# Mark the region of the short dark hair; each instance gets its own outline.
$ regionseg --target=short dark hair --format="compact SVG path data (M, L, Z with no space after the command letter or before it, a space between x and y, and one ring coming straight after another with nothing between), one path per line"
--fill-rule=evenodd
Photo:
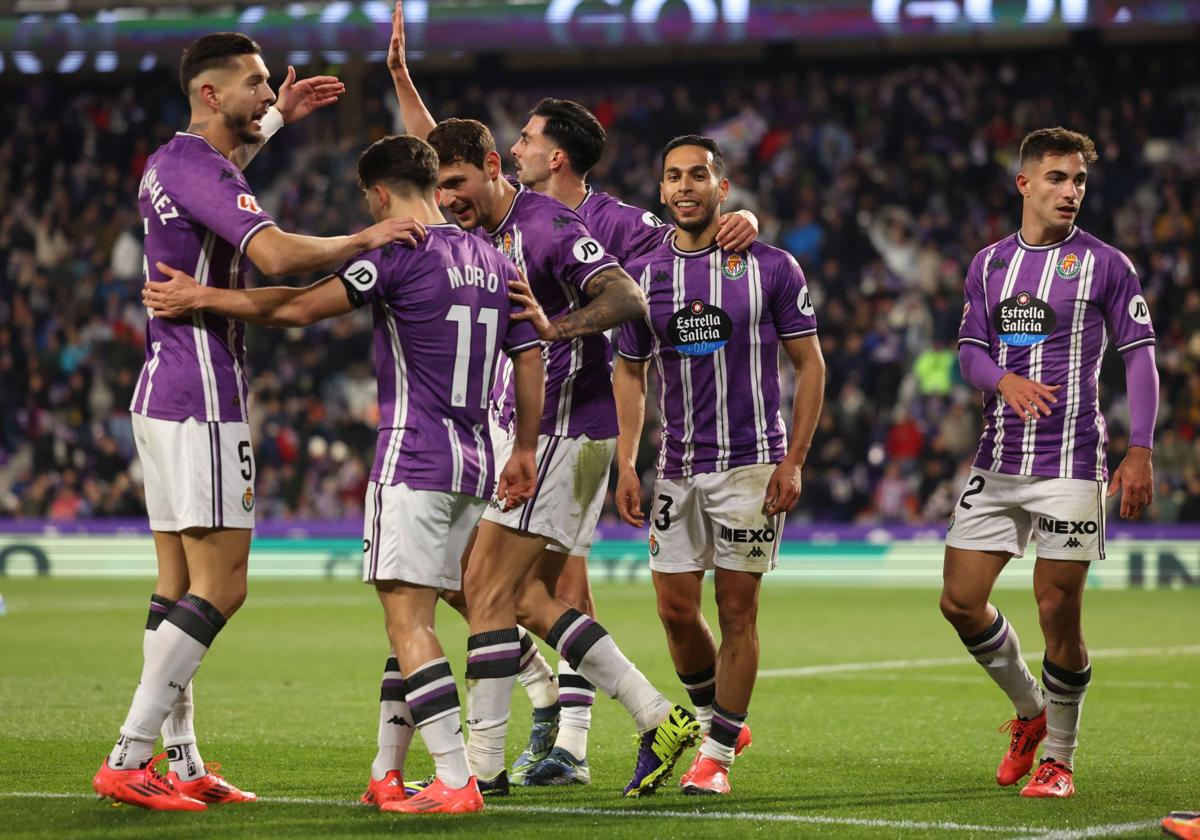
M357 165L359 186L365 190L377 185L387 186L399 193L427 193L436 186L438 171L438 158L432 147L425 141L410 135L396 135L382 138L371 145L360 155Z
M1020 161L1022 165L1030 161L1040 161L1047 155L1059 156L1080 153L1087 163L1095 162L1098 158L1094 141L1087 135L1059 127L1043 128L1031 132L1023 138L1020 148Z
M580 175L586 175L599 161L603 153L607 138L605 130L593 113L579 103L569 100L548 97L542 99L531 111L530 116L542 116L546 121L543 133L565 152L572 168Z
M482 123L477 120L469 119L451 118L439 122L427 137L428 142L436 153L441 164L451 164L461 161L483 169L485 159L488 153L496 151L496 145L490 130Z
M693 134L676 137L668 142L662 151L662 168L665 172L666 158L671 151L682 146L697 146L705 149L712 153L714 167L718 178L724 178L726 173L726 166L723 154L717 141L709 137Z
M190 84L198 75L212 68L228 65L235 58L242 55L261 53L259 45L252 39L242 33L232 32L220 32L203 36L195 41L185 49L181 60L179 76L181 88L185 97L190 97Z

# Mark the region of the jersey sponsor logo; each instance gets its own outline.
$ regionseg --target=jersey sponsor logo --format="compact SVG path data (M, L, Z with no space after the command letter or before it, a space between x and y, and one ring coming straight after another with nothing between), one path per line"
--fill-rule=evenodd
M770 543L775 541L776 533L772 528L768 527L761 529L732 529L726 526L722 525L720 529L720 539L736 543Z
M1015 296L1002 301L993 310L993 323L1000 341L1011 346L1024 347L1036 345L1046 340L1053 332L1056 326L1056 315L1048 303L1033 296L1029 292L1022 291Z
M1147 303L1144 297L1140 294L1133 297L1130 301L1128 307L1128 313L1130 318L1135 322L1142 325L1148 325L1151 321Z
M722 348L732 336L733 330L732 318L720 308L696 299L687 307L674 313L668 324L667 335L673 347L682 354L696 356L711 354Z
M649 227L654 228L662 227L664 224L662 220L650 211L646 211L641 218L642 223Z
M263 212L256 199L252 194L243 193L238 195L237 200L237 205L239 209L253 214L259 214Z
M1070 253L1063 256L1056 265L1056 272L1059 277L1066 279L1073 279L1079 275L1081 268L1081 260L1075 253Z
M591 237L582 237L575 242L572 248L573 255L577 261L586 264L590 264L598 261L604 257L605 253L603 248L598 241Z
M1038 516L1038 528L1043 531L1060 534L1084 534L1091 535L1097 533L1098 529L1097 521L1091 520L1074 521L1070 520L1058 520L1050 517Z
M360 259L348 267L342 275L354 288L361 292L365 292L374 286L378 277L378 272L376 267L370 260Z
M807 287L803 287L800 292L797 299L797 306L799 311L806 316L813 316L815 311L811 300L811 296Z
M242 507L246 512L250 512L254 506L254 493L252 487L247 487L244 492L242 498Z
M660 545L655 535L651 534L649 538L649 551L651 556L658 556L660 549Z
M748 268L746 261L737 253L731 253L726 258L722 266L722 273L725 278L732 280L736 280L740 279L746 275Z

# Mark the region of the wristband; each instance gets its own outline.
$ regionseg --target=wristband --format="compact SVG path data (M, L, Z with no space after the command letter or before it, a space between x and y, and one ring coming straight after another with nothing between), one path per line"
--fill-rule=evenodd
M279 130L283 127L285 123L282 115L276 106L271 106L261 121L261 128L264 140L268 140Z

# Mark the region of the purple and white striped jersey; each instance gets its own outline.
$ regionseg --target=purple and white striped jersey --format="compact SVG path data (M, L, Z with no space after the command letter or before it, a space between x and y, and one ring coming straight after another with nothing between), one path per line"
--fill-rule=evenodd
M593 192L589 186L585 197L576 210L593 235L607 252L623 266L635 257L645 255L662 244L674 228L665 224L652 213L624 203L609 194Z
M1061 385L1050 413L1027 423L997 393L987 394L984 406L985 427L974 466L1006 474L1100 480L1107 480L1106 450L1107 430L1099 405L1098 386L1101 362L1111 334L1119 353L1155 342L1149 311L1134 269L1125 254L1076 227L1058 244L1034 247L1025 243L1018 232L982 250L973 259L966 278L966 300L958 340L985 348L1000 368L1049 385Z
M476 227L473 232L495 244L523 273L547 317L553 320L586 304L585 286L600 271L617 267L617 262L592 235L579 216L556 199L514 183L518 191L506 218L491 232ZM591 335L549 345L547 358L546 393L540 434L598 439L615 437L618 431L611 382L611 348L605 335ZM498 425L509 429L514 407L510 365L498 373L493 395L493 413Z
M190 274L201 284L224 288L243 288L246 265L245 250L254 234L275 223L259 206L241 171L199 135L181 132L149 156L139 189L138 203L143 222L146 278L153 283L166 280L150 269L157 260ZM210 313L198 313L186 319L149 318L146 333L146 359L135 388L129 411L158 419L177 421L192 418L208 422L247 422L247 384L244 372L244 323Z
M428 236L415 249L393 243L354 258L337 271L354 306L373 304L380 429L371 480L387 485L403 483L414 489L456 492L483 498L490 497L496 474L487 421L489 395L501 352L512 354L540 344L534 328L526 321L510 321L509 282L518 276L512 264L487 243L451 224L427 225Z
M645 291L649 302L649 318L622 325L617 344L619 354L636 362L654 359L660 380L659 405L663 427L658 476L675 479L748 465L778 463L786 452L786 430L780 412L779 341L816 334L817 322L803 273L793 257L785 251L757 242L744 252L726 252L714 245L696 253L677 250L673 237L648 255L632 260L627 268Z

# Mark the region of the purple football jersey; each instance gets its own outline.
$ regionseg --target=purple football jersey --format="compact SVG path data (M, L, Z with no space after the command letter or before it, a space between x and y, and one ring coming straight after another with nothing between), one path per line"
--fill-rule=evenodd
M628 268L648 295L649 318L622 325L617 344L619 354L634 361L655 360L660 384L658 397L663 429L658 471L661 478L681 478L754 464L778 463L785 454L787 432L780 414L779 341L816 334L817 323L803 273L793 257L785 251L757 242L744 252L726 252L716 246L690 253L676 249L673 237L651 253L631 261Z
M589 186L585 197L576 210L593 235L610 255L614 256L623 267L635 257L645 255L662 244L674 228L665 224L652 213L624 203L609 194L593 192Z
M1119 353L1155 342L1155 334L1137 275L1125 254L1076 227L1062 243L1033 247L1014 234L980 251L969 266L959 344L971 343L986 349L1000 368L1049 385L1061 385L1050 413L1026 423L996 392L986 396L984 408L985 427L974 466L1006 474L1100 480L1107 479L1106 451L1107 431L1099 403L1098 386L1101 362L1111 334Z
M557 200L514 183L518 191L509 212L495 230L473 229L476 234L490 241L521 270L547 317L553 320L586 304L585 286L598 272L617 267L617 262L592 235L578 215ZM601 439L617 436L616 414L611 385L611 348L605 335L591 335L549 345L547 356L546 393L540 434ZM496 422L505 429L511 426L513 400L510 370L502 370L497 376L492 409Z
M394 243L358 256L337 271L354 305L372 304L380 427L371 479L386 485L404 483L415 489L449 491L485 498L491 495L496 473L487 423L488 404L496 365L502 353L516 353L540 344L535 331L527 321L510 321L509 282L518 276L513 266L494 247L450 224L427 225L428 237L414 249Z
M252 236L275 223L259 206L241 171L199 135L181 132L149 157L139 188L138 205L143 220L146 276L151 283L165 280L153 266L157 260L193 275L200 284L223 288L243 288L247 260L243 254ZM149 318L146 334L146 357L129 410L153 418L171 420L194 418L209 422L246 422L248 387L244 371L244 323L209 313L197 313L186 319Z

